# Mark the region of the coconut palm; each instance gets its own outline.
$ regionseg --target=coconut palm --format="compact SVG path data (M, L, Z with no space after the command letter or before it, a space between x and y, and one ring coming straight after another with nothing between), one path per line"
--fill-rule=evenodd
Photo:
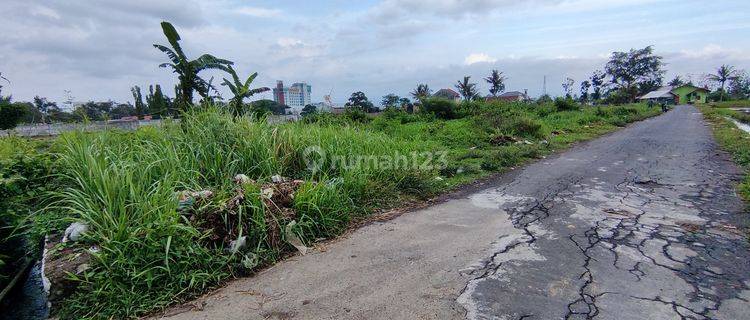
M726 65L722 65L722 66L718 68L716 74L708 74L708 80L716 82L720 84L721 92L721 100L724 101L725 87L726 82L733 80L737 78L737 72L733 66Z
M479 96L478 92L476 88L476 83L470 83L470 76L464 76L463 81L459 81L455 86L456 90L457 88L462 97L463 97L465 101L475 100Z
M208 82L198 76L198 72L208 69L218 69L225 70L226 67L233 64L233 62L215 57L209 54L205 54L193 60L189 60L183 51L179 43L180 37L173 25L169 22L163 21L161 25L163 32L172 48L157 44L152 45L166 54L172 62L160 64L159 66L165 68L170 67L173 72L178 74L179 84L178 84L180 96L175 99L181 103L180 109L186 110L193 100L193 92L196 91L203 97L207 97L212 87Z
M431 90L427 84L419 84L416 89L410 93L414 98L421 101L422 100L427 97L431 95Z
M501 93L505 90L505 86L504 82L507 78L503 76L503 73L496 70L492 70L491 75L483 80L490 84L490 90L489 88L490 93L494 98L497 94Z
M229 105L232 111L235 116L240 115L242 111L243 100L255 94L271 90L267 87L254 88L252 90L250 86L258 74L257 72L250 75L243 83L237 75L235 71L231 66L227 66L226 70L232 77L232 82L224 77L222 85L228 87L234 96L229 100Z

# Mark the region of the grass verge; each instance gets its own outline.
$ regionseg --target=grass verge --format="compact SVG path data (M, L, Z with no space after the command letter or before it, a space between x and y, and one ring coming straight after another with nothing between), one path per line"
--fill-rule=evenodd
M737 188L738 192L744 200L750 201L750 134L740 129L731 121L726 117L732 117L738 120L746 123L750 123L746 115L739 112L725 109L719 109L708 107L701 107L700 109L706 118L711 124L714 136L720 147L730 153L734 161L743 168L746 173L744 178Z

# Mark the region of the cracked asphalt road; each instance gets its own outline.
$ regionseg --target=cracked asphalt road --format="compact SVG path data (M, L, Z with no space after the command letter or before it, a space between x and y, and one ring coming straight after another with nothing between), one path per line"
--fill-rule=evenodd
M177 319L464 319L750 319L750 250L741 230L747 225L743 205L732 188L741 173L725 153L717 150L709 129L696 108L681 105L674 110L504 175L492 188L450 200L388 221L369 225L319 251L290 259L251 278L237 280L224 288L193 303L169 310L165 317Z

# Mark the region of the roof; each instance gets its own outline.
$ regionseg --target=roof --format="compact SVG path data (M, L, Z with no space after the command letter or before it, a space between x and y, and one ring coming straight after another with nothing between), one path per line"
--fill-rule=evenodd
M511 97L524 96L525 94L521 92L517 91L511 91L503 93L502 94L497 97Z
M658 89L650 92L640 97L639 99L651 99L666 98L670 98L675 96L675 94L671 92L674 89L670 86L664 86L666 87L661 87Z
M693 90L690 92L694 91L698 91L711 92L708 89L699 87L689 84L683 84L685 85L678 86L673 88L672 90L674 90L685 87L691 87Z
M451 89L441 89L439 90L432 95L435 96L439 96L460 97L460 94L455 91Z

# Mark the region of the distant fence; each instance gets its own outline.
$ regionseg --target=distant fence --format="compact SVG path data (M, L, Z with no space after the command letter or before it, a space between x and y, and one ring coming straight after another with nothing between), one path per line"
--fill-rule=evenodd
M78 130L87 131L97 131L113 129L131 131L143 126L157 126L161 124L162 120L158 119L150 120L104 121L91 122L87 124L79 123L68 124L64 123L24 125L11 130L0 130L0 137L13 135L27 137L35 137L56 136L66 132ZM277 124L286 122L297 121L300 117L297 115L270 115L267 119L270 124ZM179 119L175 119L172 121L179 121Z

